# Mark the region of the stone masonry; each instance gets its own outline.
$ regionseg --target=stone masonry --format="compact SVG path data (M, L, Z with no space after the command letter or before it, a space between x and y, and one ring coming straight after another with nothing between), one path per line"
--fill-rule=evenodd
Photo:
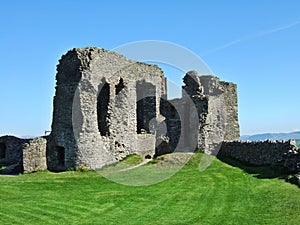
M47 169L46 156L47 137L40 137L39 138L35 138L29 141L23 145L23 171L24 173L28 173Z
M101 167L119 160L132 153L139 153L143 155L154 155L155 147L155 134L150 132L149 122L159 116L159 100L166 92L165 78L161 69L157 66L131 61L118 54L101 49L93 48L84 48L82 49L73 49L63 56L57 68L57 78L56 94L54 98L54 108L52 128L52 132L49 138L47 153L47 160L48 168L52 170L63 170L67 168L84 166L93 169Z
M47 138L43 137L31 139L21 139L16 137L10 136L2 136L0 139L0 166L5 167L0 173L9 174L27 173L42 170L47 170L46 159L46 148Z
M29 140L26 140L11 136L4 136L0 137L0 166L5 167L2 172L7 173L14 174L22 171L22 146Z
M47 165L50 170L63 170L67 168L84 166L93 169L118 161L130 154L136 153L149 157L167 152L180 151L188 151L193 152L196 148L201 148L210 153L219 146L226 136L231 139L239 139L239 130L237 114L237 104L236 85L222 82L218 78L211 76L200 77L195 71L188 72L184 79L186 84L182 99L171 101L167 100L166 78L159 67L129 60L116 53L96 48L83 48L81 49L73 49L63 56L57 68L57 78L56 94L54 98L54 108L52 129L47 148ZM227 118L232 124L226 124Z
M161 69L157 66L129 60L119 54L99 48L74 48L62 56L57 67L56 86L51 134L47 137L43 137L32 139L21 139L10 136L0 137L0 166L7 166L2 172L12 173L27 172L48 169L52 171L61 171L72 168L83 167L94 169L116 162L131 154L138 154L146 158L150 158L167 153L178 152L193 152L198 149L202 150L206 153L234 158L243 162L258 165L279 165L297 170L299 162L299 149L287 142L239 142L240 135L238 119L237 85L232 83L223 81L212 75L200 75L195 71L188 71L183 79L182 98L169 100L167 96L167 82Z
M237 141L227 141L223 142L222 146L218 155L218 157L223 158L231 158L250 165L261 166L272 166L284 168L293 173L300 172L300 151L296 146L296 142L291 140L285 141L276 141L272 140L258 141Z
M166 123L168 128L167 141L169 141L168 145L165 144L157 150L162 154L175 151L193 151L200 148L209 154L217 154L223 141L226 140L238 140L240 135L239 129L237 103L237 89L235 84L221 81L216 76L201 76L195 71L189 71L183 79L185 86L182 87L182 98L162 102L161 114L166 118Z

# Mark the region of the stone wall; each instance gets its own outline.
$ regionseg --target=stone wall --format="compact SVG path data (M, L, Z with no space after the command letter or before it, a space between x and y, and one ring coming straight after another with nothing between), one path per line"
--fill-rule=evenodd
M5 168L0 173L7 174L17 174L25 172L26 173L35 171L40 170L47 170L46 159L46 151L47 137L43 137L31 139L23 139L12 136L2 136L0 139L0 166Z
M155 148L156 143L156 139L154 135L150 134L139 134L138 136L136 152L134 153L141 155L143 158L150 157L152 158L153 156L153 151Z
M240 128L238 120L238 102L237 89L237 85L233 83L221 81L219 84L224 88L222 88L224 95L225 104L226 110L226 117L225 126L226 130L225 131L224 140L239 140L240 138Z
M235 84L221 81L216 76L201 76L195 71L189 71L183 79L185 86L182 87L182 98L178 99L166 100L161 100L161 114L165 117L165 121L167 128L167 133L161 146L157 150L158 155L175 151L192 152L196 149L200 149L209 154L214 154L218 152L222 142L225 140L232 140L239 139L240 133L238 119L237 96L237 88Z
M191 152L198 148L203 149L207 153L212 153L217 150L224 139L234 139L239 137L239 131L237 111L237 93L235 84L220 81L216 76L201 76L195 71L188 72L184 78L184 85L181 99L167 100L167 82L161 69L157 66L129 60L119 54L99 48L88 47L73 49L62 56L57 67L56 81L56 90L53 103L54 105L51 135L47 139L41 138L30 140L11 138L6 142L0 140L0 164L18 165L25 172L40 170L47 168L53 171L62 171L69 168L84 167L91 169L97 169L120 160L130 154L137 153L147 158L176 151Z
M202 128L199 132L199 137L203 141L198 148L204 149L206 153L210 153L218 151L220 144L224 140L226 131L227 112L224 93L224 89L220 82L219 78L212 76L200 76L200 83L203 88L203 92L207 99L207 110L204 122L200 124L202 124Z
M265 141L227 141L223 143L219 152L218 155L219 158L226 157L231 158L247 164L258 166L272 166L283 167L287 168L290 172L300 171L300 150L296 146L295 141L277 141L267 140Z
M47 170L46 158L46 154L47 138L45 137L41 137L39 138L35 138L31 140L23 145L23 171L24 173L28 173L37 171L42 170Z
M47 163L50 170L62 170L72 167L85 166L92 169L101 167L107 164L120 160L129 154L142 151L138 149L139 135L144 132L151 134L149 124L154 119L160 114L159 104L161 95L166 95L166 81L162 71L159 67L129 60L119 54L98 48L83 48L81 49L73 49L63 56L57 68L57 82L54 106L52 129L47 149ZM153 148L152 157L156 148Z
M120 160L130 154L137 153L147 158L177 151L190 152L200 149L209 154L216 154L220 157L229 157L250 164L260 166L268 165L284 167L294 172L300 171L300 152L293 141L264 141L258 142L238 141L240 135L238 117L237 87L234 83L225 82L214 76L201 76L195 71L191 71L186 74L183 80L182 99L167 100L167 82L161 69L156 66L129 60L119 54L98 48L89 47L74 49L62 56L57 67L56 86L52 126L52 131L49 137L43 137L32 139L22 139L10 136L0 137L0 167L7 167L1 172L10 173L30 172L46 169L60 171L70 168L84 166L91 169L100 168L106 165Z
M0 137L0 166L5 168L1 171L1 173L6 174L17 174L22 172L22 154L23 144L24 144L29 141L27 140L29 139L22 139L12 136L4 136Z
M184 78L185 85L183 88L183 107L190 112L182 114L189 117L189 119L185 119L184 127L185 137L194 143L192 140L196 138L197 140L197 148L203 150L209 154L217 153L223 140L230 140L239 139L240 133L238 119L237 96L237 88L235 84L221 81L217 77L209 75L205 76L201 76L195 71L189 71ZM191 110L195 106L197 115L195 115L195 111ZM193 106L188 100L191 99Z

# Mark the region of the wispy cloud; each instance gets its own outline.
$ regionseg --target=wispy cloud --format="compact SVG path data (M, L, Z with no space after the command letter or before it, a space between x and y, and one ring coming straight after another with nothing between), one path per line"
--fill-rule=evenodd
M276 28L264 31L259 33L254 36L254 37L258 37L267 35L278 32L284 30L288 29L297 25L300 24L300 20L298 20L284 26L283 26Z
M227 48L241 42L257 38L268 35L285 30L291 28L300 24L300 20L297 20L286 25L279 27L263 31L253 34L248 35L238 39L234 40L223 45L212 49L202 53L201 56L204 56Z

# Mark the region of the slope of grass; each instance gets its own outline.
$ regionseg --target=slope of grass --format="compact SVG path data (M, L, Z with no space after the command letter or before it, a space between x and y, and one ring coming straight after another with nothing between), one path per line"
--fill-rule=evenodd
M240 224L300 224L300 188L279 179L257 179L254 174L249 174L240 169L226 164L216 159L205 171L199 172L198 167L201 154L196 154L185 167L169 179L154 185L137 187L127 186L112 182L94 172L71 172L59 173L41 172L15 177L0 177L0 224ZM136 170L141 170L150 167L146 165Z

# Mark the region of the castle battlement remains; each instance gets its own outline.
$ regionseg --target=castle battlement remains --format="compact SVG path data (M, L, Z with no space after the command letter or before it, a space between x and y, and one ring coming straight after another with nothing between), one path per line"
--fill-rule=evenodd
M241 144L228 144L240 137L238 118L237 86L233 83L225 82L214 76L210 75L201 76L195 71L188 71L183 79L182 97L169 100L167 94L167 80L163 72L158 66L129 60L119 54L99 48L89 47L85 48L75 48L62 56L57 67L56 82L53 110L52 130L49 136L28 140L7 136L0 137L0 165L7 165L7 171L22 172L29 172L46 169L54 171L61 171L82 166L92 169L100 168L104 166L121 160L129 154L138 154L146 158L150 158L167 153L178 152L193 152L198 148L209 154L218 154L224 141L228 141L223 154L230 155L228 148L234 146L241 148Z

